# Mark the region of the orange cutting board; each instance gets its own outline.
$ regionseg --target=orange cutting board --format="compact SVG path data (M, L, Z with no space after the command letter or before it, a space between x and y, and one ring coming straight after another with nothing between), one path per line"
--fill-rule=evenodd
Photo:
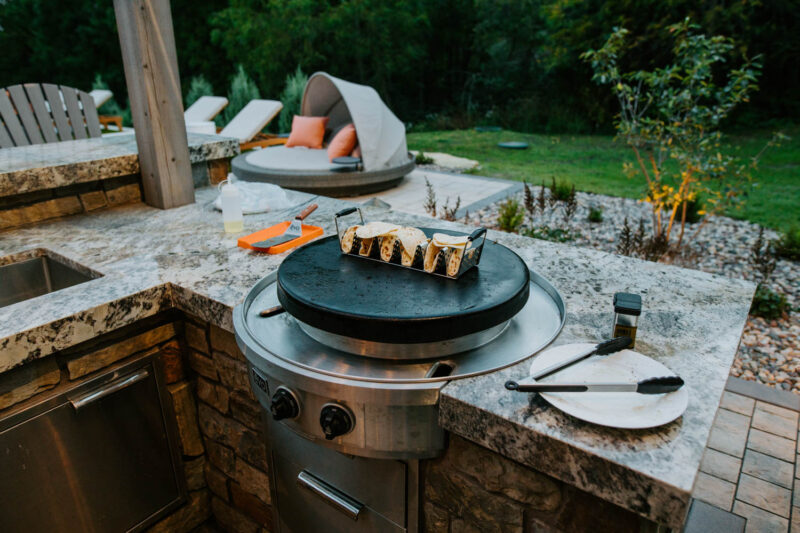
M267 248L258 248L253 246L253 244L280 235L286 231L291 223L289 220L240 238L237 243L239 247L272 254L278 254L284 252L301 245L317 237L321 236L324 232L322 227L302 224L302 232L301 236L285 243Z

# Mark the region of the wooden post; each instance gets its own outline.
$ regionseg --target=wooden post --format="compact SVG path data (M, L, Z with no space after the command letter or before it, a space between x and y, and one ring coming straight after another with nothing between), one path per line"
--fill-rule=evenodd
M164 209L176 207L194 202L194 191L183 112L183 107L169 0L114 0L114 5L126 79L139 155L145 201L150 205Z

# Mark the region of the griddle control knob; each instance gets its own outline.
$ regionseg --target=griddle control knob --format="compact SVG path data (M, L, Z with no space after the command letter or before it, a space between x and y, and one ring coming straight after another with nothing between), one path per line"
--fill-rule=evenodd
M270 410L274 420L290 419L298 417L300 411L298 402L293 393L288 389L282 386L277 388L271 400Z
M339 405L330 403L323 406L320 417L320 424L327 440L331 440L339 436L349 433L352 429L354 425L353 417L350 411L346 407Z

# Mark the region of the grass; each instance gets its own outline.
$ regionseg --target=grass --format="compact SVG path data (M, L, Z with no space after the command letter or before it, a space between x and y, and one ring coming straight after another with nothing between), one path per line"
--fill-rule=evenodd
M639 199L645 191L644 177L628 178L622 172L623 161L633 161L631 150L610 136L594 135L551 135L525 134L508 131L478 133L473 130L456 130L412 133L408 134L409 149L427 152L443 152L480 161L476 174L528 182L538 186L543 180L548 185L552 176L573 183L578 190ZM800 223L800 124L781 128L792 139L772 148L765 153L754 176L753 185L742 207L726 214L735 218L746 219L776 229L783 229L792 224ZM750 132L738 131L727 136L728 151L735 151L745 157L755 154L771 136L772 130L758 130ZM526 150L511 150L498 148L496 144L503 141L526 141L531 146Z

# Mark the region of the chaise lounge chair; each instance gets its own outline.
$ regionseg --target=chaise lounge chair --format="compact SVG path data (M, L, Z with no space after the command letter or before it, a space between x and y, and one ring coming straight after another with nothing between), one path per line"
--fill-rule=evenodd
M89 94L71 87L48 84L31 84L0 87L0 148L38 144L96 137L101 135L100 125L94 100Z
M278 146L239 155L232 160L232 169L236 176L247 181L262 181L276 184L282 187L330 196L350 196L375 192L395 186L416 166L407 149L404 124L388 109L374 89L342 80L324 73L317 73L310 77L305 88L301 108L301 116L328 116L329 138L341 127L352 122L355 128L361 153L361 165L341 165L330 163L326 149Z
M212 96L201 96L190 106L185 110L184 114L185 122L188 124L192 122L203 122L212 121L228 104L228 99L224 97Z
M283 106L280 101L255 99L250 101L224 128L215 130L211 122L228 103L227 97L203 96L193 103L183 114L188 128L195 126L200 132L206 125L222 136L237 138L240 143L240 149L244 151L256 147L262 147L285 143L285 139L272 135L260 133L266 126L281 110Z
M223 128L219 131L220 135L239 139L242 152L257 147L266 147L285 143L287 139L273 135L260 133L266 126L270 122L279 114L283 107L280 101L255 99L251 101Z

